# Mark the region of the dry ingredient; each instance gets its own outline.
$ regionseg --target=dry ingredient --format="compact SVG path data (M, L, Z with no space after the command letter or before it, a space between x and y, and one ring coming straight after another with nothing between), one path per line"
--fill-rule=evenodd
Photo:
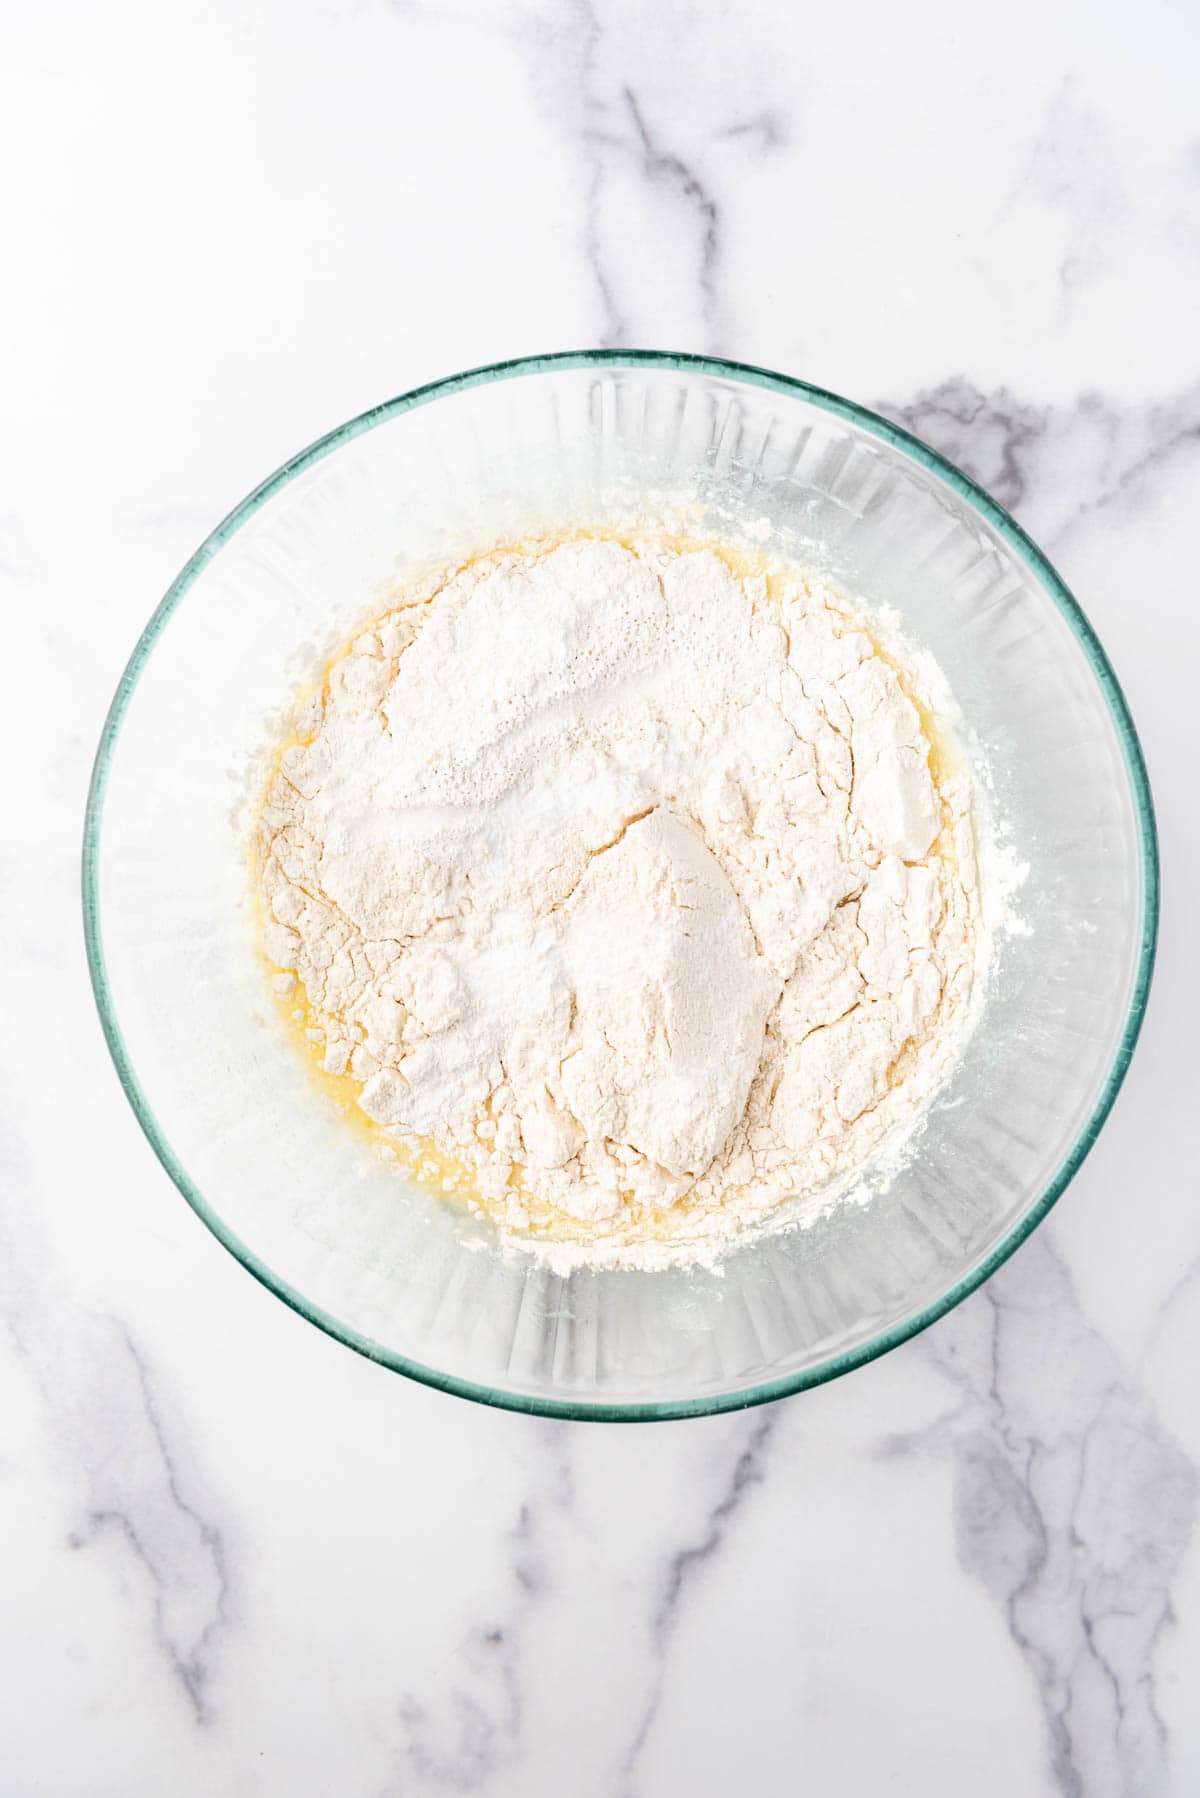
M982 941L969 782L937 736L915 675L843 597L786 569L750 571L714 548L664 540L584 536L487 555L401 596L335 660L292 745L280 756L258 827L268 951L329 1072L352 1078L364 1113L418 1158L428 1157L510 1236L553 1242L556 1260L653 1265L722 1246L780 1202L855 1170L886 1136L915 1119L947 1072L966 1017Z

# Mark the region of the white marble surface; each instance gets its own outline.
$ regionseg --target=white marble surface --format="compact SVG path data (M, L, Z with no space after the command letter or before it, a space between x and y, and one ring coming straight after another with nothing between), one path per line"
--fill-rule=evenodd
M1029 0L995 8L602 0L65 0L5 9L0 105L6 183L0 573L4 591L0 1096L0 1466L5 1618L0 1635L0 1791L4 1798L213 1798L213 1794L651 1798L714 1793L1102 1798L1200 1792L1200 1408L1200 1226L1192 1104L1200 1007L1195 779L1200 402L1195 7ZM76 856L90 756L123 659L163 588L212 522L290 451L376 399L485 359L594 342L709 349L793 371L894 412L979 474L1056 556L1113 654L1143 732L1159 802L1167 886L1162 960L1142 1046L1108 1128L1050 1223L986 1289L922 1338L833 1387L742 1416L655 1427L559 1426L488 1412L403 1382L325 1339L258 1287L204 1231L162 1174L121 1096L90 1007L77 911Z

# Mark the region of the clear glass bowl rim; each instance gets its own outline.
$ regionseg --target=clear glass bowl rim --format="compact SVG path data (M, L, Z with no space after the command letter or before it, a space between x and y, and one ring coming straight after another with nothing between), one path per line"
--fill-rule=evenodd
M717 357L657 350L592 349L555 352L491 363L434 381L376 405L325 434L283 464L235 507L200 545L168 589L137 641L109 707L94 761L86 806L82 856L82 908L89 973L102 1028L126 1097L163 1168L203 1223L258 1281L300 1315L363 1356L429 1386L469 1400L529 1414L592 1421L661 1421L722 1413L772 1401L832 1380L920 1333L971 1294L1026 1240L1070 1183L1096 1140L1124 1079L1144 1018L1158 942L1160 867L1154 808L1144 756L1132 716L1112 666L1086 615L1051 563L1018 523L972 479L920 439L871 410L798 378ZM124 1042L108 981L100 920L98 867L101 825L109 769L121 723L156 640L201 572L241 526L290 480L345 443L378 425L441 397L500 380L563 370L624 368L699 374L797 397L859 426L939 477L988 522L1049 593L1074 633L1102 690L1119 737L1134 798L1141 853L1143 920L1139 959L1125 1024L1097 1102L1066 1157L1036 1200L989 1254L933 1303L855 1348L792 1375L697 1399L626 1403L561 1400L486 1386L438 1370L388 1349L313 1304L272 1270L228 1227L179 1162L157 1123Z

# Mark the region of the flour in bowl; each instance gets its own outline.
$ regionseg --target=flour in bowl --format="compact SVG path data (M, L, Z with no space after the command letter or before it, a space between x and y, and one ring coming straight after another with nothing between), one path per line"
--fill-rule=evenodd
M398 599L337 658L272 779L258 830L268 952L329 1073L351 1079L367 1117L511 1236L548 1245L555 1260L651 1265L721 1247L780 1204L850 1172L928 1103L958 1049L983 945L969 782L935 727L915 674L853 605L815 580L670 540L581 536L487 555Z

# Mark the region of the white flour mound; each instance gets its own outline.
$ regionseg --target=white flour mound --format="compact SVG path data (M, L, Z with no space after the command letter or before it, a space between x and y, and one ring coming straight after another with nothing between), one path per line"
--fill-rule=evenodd
M855 1169L888 1132L914 1120L946 1073L959 1040L982 940L968 780L942 771L913 698L917 684L834 593L796 575L738 576L714 550L579 537L551 547L484 557L394 607L336 660L301 743L284 751L260 821L261 869L280 990L301 981L327 1069L358 1081L363 1111L400 1140L467 1166L474 1198L508 1234L552 1239L555 1260L651 1265L721 1246L780 1202Z

